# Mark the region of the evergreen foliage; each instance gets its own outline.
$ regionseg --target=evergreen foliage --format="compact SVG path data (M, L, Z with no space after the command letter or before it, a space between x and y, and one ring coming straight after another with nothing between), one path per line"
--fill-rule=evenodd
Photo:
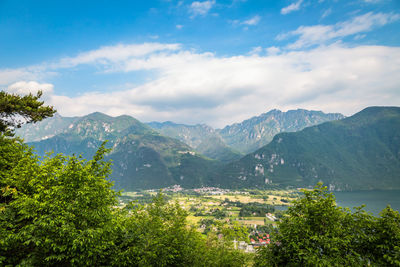
M41 120L47 117L51 117L55 112L54 108L47 106L43 106L44 102L38 100L43 95L40 90L36 95L30 94L24 96L20 96L16 94L11 94L4 91L0 91L0 132L5 133L12 134L12 132L15 128L19 128L24 123L36 122Z

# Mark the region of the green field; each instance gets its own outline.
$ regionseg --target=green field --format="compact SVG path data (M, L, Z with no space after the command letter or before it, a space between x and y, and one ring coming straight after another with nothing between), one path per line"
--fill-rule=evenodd
M275 226L276 222L265 216L267 212L278 218L283 216L283 212L273 208L276 206L290 206L291 202L299 197L300 193L295 190L250 190L241 192L231 191L225 191L219 195L212 192L198 193L192 190L184 190L177 192L172 192L166 190L161 191L170 203L177 203L188 212L187 220L189 224L199 229L199 231L204 231L204 223L212 221L213 224L226 224L224 225L238 224L248 228L249 232L257 227L268 225ZM159 191L148 190L139 192L123 192L121 198L121 206L130 201L136 201L141 204L149 203Z

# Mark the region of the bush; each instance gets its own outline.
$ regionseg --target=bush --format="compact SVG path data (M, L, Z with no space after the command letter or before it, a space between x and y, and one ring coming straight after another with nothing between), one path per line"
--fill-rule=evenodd
M41 159L34 155L31 149L17 140L0 139L0 150L9 152L0 155L0 163L8 168L2 168L0 204L0 266L25 266L244 266L248 258L243 252L235 251L224 242L206 242L202 235L189 226L186 221L187 213L177 204L170 204L160 194L148 204L133 203L123 208L116 207L118 194L112 190L112 183L106 179L110 172L110 163L102 161L106 151L103 144L92 160L87 161L75 156L69 157L58 155ZM19 160L11 164L10 158L15 158Z
M274 243L261 249L255 259L255 266L363 266L370 265L385 266L400 265L400 214L388 207L383 210L379 219L366 212L360 207L353 213L349 210L337 206L333 194L327 192L327 188L319 184L311 191L304 191L304 196L299 200L294 202L294 206L289 208L287 214L279 224L279 232L272 238Z

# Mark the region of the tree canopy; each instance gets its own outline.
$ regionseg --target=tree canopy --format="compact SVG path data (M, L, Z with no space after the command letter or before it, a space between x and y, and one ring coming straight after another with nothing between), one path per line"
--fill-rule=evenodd
M11 94L4 91L0 91L0 133L7 133L11 134L13 129L18 128L24 123L37 122L47 117L50 117L56 112L54 108L50 106L43 106L44 102L39 100L42 95L42 91L38 91L36 95L30 94L22 96L15 94Z
M160 194L149 205L132 203L123 208L117 206L118 194L112 188L112 183L106 179L110 171L110 163L102 160L107 151L103 145L92 160L88 161L75 156L68 157L60 155L39 159L27 145L16 143L21 146L23 156L3 178L2 185L2 200L0 204L0 265L45 266L244 266L249 258L244 253L232 249L229 243L214 239L207 240L186 222L187 213L177 204L168 203Z
M294 202L294 206L289 208L287 214L279 224L279 230L273 238L274 243L260 250L256 260L256 266L362 266L366 265L389 266L400 266L400 213L388 207L383 210L378 218L364 211L362 207L357 208L355 212L337 206L333 194L328 192L326 187L319 183L313 191L304 190L304 196L299 200Z

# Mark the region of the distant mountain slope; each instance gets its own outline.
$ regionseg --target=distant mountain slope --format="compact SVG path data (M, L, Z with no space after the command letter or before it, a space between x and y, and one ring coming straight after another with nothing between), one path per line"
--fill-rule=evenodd
M61 117L57 112L54 116L33 124L25 124L20 128L16 129L16 135L21 137L27 142L31 142L38 141L49 138L61 133L65 132L72 123L79 119L79 117Z
M181 141L194 148L195 148L206 139L215 136L215 130L211 127L205 124L189 125L182 124L178 124L173 122L168 121L166 122L151 122L146 124L163 135L175 138Z
M104 140L108 140L107 146L113 149L107 158L113 160L113 172L111 177L115 182L115 187L119 189L131 190L153 188L159 188L176 184L188 187L200 186L206 183L208 178L219 164L196 153L189 146L175 139L163 136L156 132L148 126L129 116L111 117L101 113L93 113L75 120L62 133L41 141L31 143L40 155L52 150L56 153L73 154L81 154L86 158L91 158Z
M230 125L218 131L218 132L226 144L234 149L246 154L252 152L261 147L269 143L275 135L281 132L295 132L301 130L306 127L316 125L325 122L344 118L343 115L336 113L330 113L326 114L320 111L310 111L302 109L286 111L285 113L279 110L272 110L268 112L241 122Z
M244 155L227 146L217 132L210 126L203 124L192 125L178 124L171 122L151 122L146 125L148 125L163 135L178 139L179 140L193 148L198 152L210 158L218 160L222 162L230 162L238 159Z
M220 171L217 179L219 185L229 187L254 187L275 186L284 187L288 186L299 187L306 187L315 185L318 181L322 181L334 190L400 189L400 107L370 107L350 117L337 121L328 122L293 133L282 133L275 136L272 142L238 161L229 164Z

